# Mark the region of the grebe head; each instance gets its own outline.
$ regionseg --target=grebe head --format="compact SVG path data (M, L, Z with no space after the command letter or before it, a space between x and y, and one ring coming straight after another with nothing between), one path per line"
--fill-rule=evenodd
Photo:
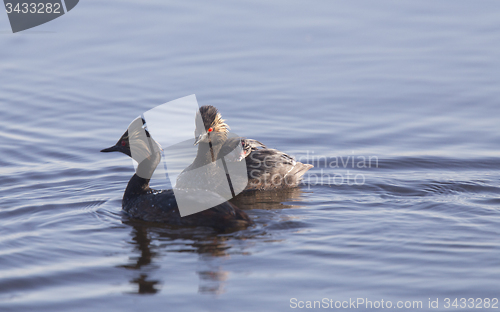
M151 136L147 129L146 130L145 120L138 116L129 126L127 130L120 138L114 146L101 150L101 152L121 152L139 162L150 155L158 152L161 150L161 146Z
M218 111L215 107L208 105L200 107L200 108L196 116L195 145L202 142L208 143L209 141L216 144L224 142L226 139L229 131L229 127L222 118L221 114Z
M130 147L128 129L121 137L115 145L104 149L100 151L103 152L121 152L125 154L130 157L132 157Z

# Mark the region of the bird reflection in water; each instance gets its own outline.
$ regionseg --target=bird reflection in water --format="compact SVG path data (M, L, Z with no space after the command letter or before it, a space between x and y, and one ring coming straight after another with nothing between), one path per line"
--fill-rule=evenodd
M138 272L130 282L137 289L132 293L143 294L155 294L161 290L162 284L169 281L158 280L158 276L153 276L160 261L155 260L163 256L158 249L165 248L165 243L183 241L183 248L168 251L195 253L199 254L199 268L196 272L199 278L198 293L221 294L225 292L225 282L230 278L230 272L221 267L220 262L212 260L230 256L229 251L233 245L227 241L236 239L245 240L266 236L266 228L272 223L283 223L284 219L270 220L275 216L265 211L298 207L295 202L300 200L302 191L299 187L294 189L254 192L243 192L233 199L237 205L248 211L251 210L261 226L252 230L236 231L232 233L227 233L216 232L212 229L201 227L192 228L180 227L142 221L123 220L124 224L132 225L131 242L134 246L133 254L129 257L130 263L118 267ZM239 253L251 254L243 251Z
M277 189L265 191L250 191L242 192L229 201L245 210L255 209L270 210L300 207L300 203L303 199L300 197L304 192L299 188L285 188L281 189Z
M127 269L136 270L141 270L142 267L151 264L152 258L156 257L158 253L151 251L150 245L151 241L147 233L147 228L139 226L133 226L132 237L135 246L135 250L140 252L140 256L130 256L131 263L130 264L119 266ZM157 280L147 280L149 275L145 273L142 273L138 275L140 276L129 281L133 284L138 284L137 294L156 294L159 290L160 282Z
M225 283L229 276L229 272L225 271L220 268L216 268L216 270L202 271L197 272L200 279L200 283L198 291L200 293L223 294L225 291L224 287Z
M157 286L159 283L159 281L150 281L146 280L148 276L146 275L148 274L142 274L137 278L132 280L131 283L139 285L138 286L138 294L154 294L158 292Z
M188 229L170 227L163 225L153 224L144 222L132 221L134 222L127 221L126 223L133 225L132 236L132 242L135 246L133 255L129 257L130 263L119 266L131 270L137 270L138 274L129 282L137 286L135 293L140 294L156 294L161 288L162 283L167 281L160 281L150 276L155 272L155 258L159 258L159 253L154 251L160 247L152 245L152 235L160 241L173 241L177 240L188 241L183 248L174 252L187 252L191 253L195 252L200 255L200 262L202 262L203 268L197 272L200 280L199 289L199 293L207 293L220 294L224 292L223 282L229 277L229 272L225 271L219 266L214 266L211 261L214 257L229 257L227 251L231 247L225 242L231 237L219 236L210 229Z

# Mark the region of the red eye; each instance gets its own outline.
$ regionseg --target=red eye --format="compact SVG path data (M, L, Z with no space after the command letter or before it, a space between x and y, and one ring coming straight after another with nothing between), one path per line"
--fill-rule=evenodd
M121 144L122 146L126 146L126 141L124 140L122 140Z
M213 130L213 128L209 128L208 131L208 132L212 132Z

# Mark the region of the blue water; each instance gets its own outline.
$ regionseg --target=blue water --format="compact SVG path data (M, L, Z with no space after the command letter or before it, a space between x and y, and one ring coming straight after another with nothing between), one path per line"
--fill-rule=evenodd
M291 301L354 300L422 302L422 310L429 310L429 301L439 300L437 311L448 311L445 299L473 298L475 307L485 307L484 298L500 298L500 122L500 3L493 1L414 2L384 1L283 1L147 2L82 0L71 12L51 22L17 34L11 34L6 14L0 14L0 279L0 309L8 311L294 311ZM135 117L159 104L194 93L201 105L216 105L235 133L260 140L315 166L296 190L244 195L237 202L257 224L252 228L221 235L205 228L176 228L132 222L121 213L121 197L134 168L124 155L99 153L100 149L113 145ZM363 304L356 310L377 311ZM477 310L468 303L463 311Z

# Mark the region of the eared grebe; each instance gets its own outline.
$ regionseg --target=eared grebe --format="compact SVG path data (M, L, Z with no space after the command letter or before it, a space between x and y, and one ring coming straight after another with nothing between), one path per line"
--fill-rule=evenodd
M181 188L192 188L201 189L206 188L209 184L209 189L213 190L220 195L225 184L227 182L225 172L222 168L218 168L219 164L216 160L220 159L219 152L227 137L228 130L226 125L215 108L211 106L203 106L198 111L196 117L196 124L194 145L198 145L197 155L191 165L184 169L177 178L176 183L176 187ZM203 167L203 170L196 169Z
M280 188L295 187L299 184L303 176L313 165L295 161L293 157L275 149L269 148L260 142L255 140L237 137L231 137L226 139L219 151L219 157L225 156L230 161L241 161L245 158L247 170L248 183L245 190L267 190ZM218 113L214 114L202 114L204 125L210 125L214 129L219 129L219 131L228 133L228 127L221 116L213 106L204 106L200 108L200 112L207 111L214 111ZM242 149L234 149L239 144L241 144ZM234 151L242 151L236 155Z
M145 122L139 116L131 125L135 123L137 126L129 128L113 147L101 150L101 152L121 152L135 159L141 160L137 167L136 172L130 180L124 193L122 201L122 209L133 218L153 222L160 222L173 225L192 226L207 226L222 230L245 227L253 223L245 212L225 200L215 193L201 189L197 191L196 196L185 190L175 188L175 195L181 195L195 203L198 202L202 205L207 202L223 202L217 206L196 213L181 217L173 190L155 190L150 188L150 179L161 159L160 149L156 143L149 144L144 140L140 141L139 137L150 138L148 142L154 142L147 130L142 127ZM146 142L143 144L136 144L136 142ZM131 148L131 141L135 142Z

